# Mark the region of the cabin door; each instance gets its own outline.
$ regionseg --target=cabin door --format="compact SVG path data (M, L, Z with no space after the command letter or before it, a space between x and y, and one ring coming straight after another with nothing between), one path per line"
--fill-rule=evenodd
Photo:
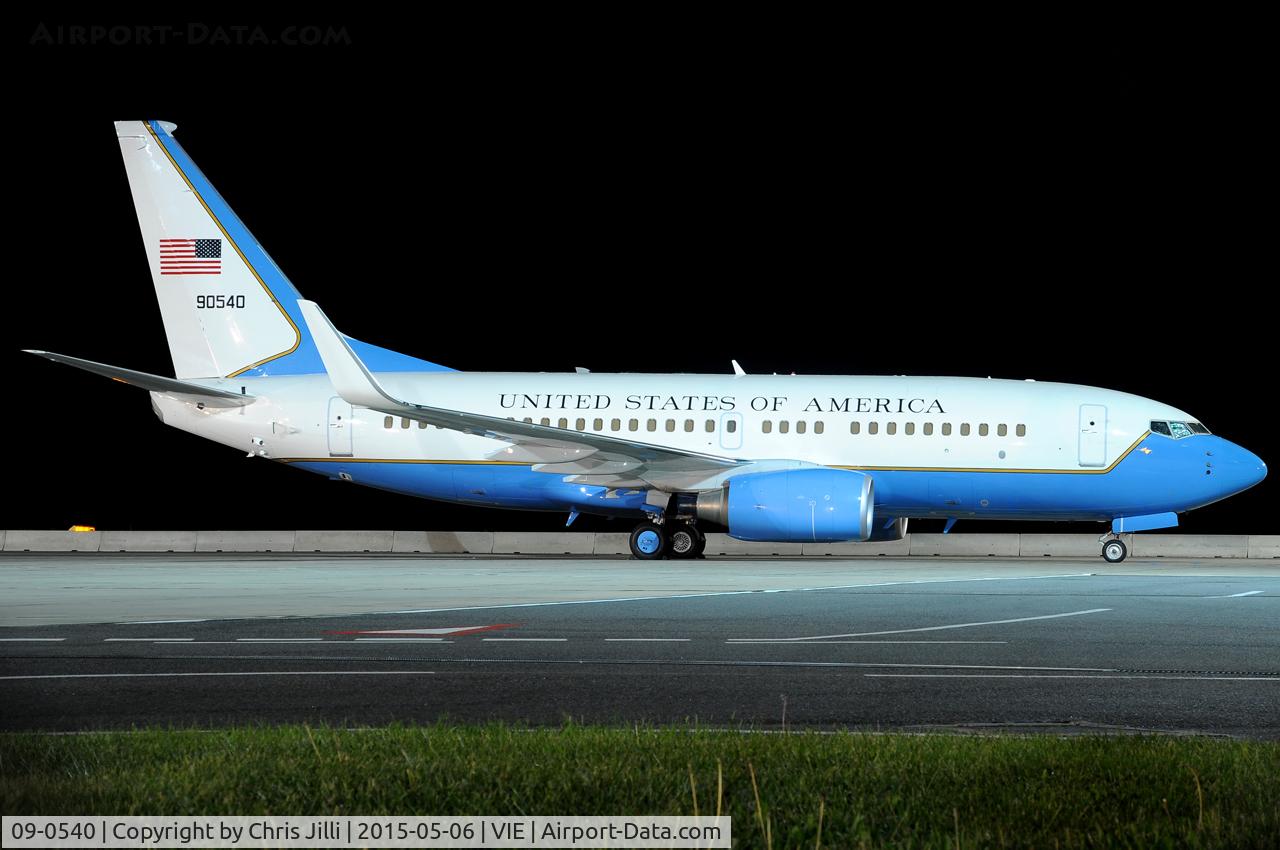
M1081 405L1079 411L1079 465L1083 467L1102 467L1106 465L1107 448L1106 443L1107 409L1103 405Z
M340 397L335 396L329 400L328 409L328 446L330 456L341 457L349 457L353 455L352 422L352 406Z

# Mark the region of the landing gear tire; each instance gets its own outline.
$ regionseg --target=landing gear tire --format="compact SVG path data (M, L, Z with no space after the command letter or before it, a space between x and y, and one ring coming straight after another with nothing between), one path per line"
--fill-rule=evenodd
M630 537L630 549L633 557L642 560L654 560L662 558L666 552L667 546L666 536L661 526L647 521L636 526Z
M697 557L705 546L705 536L695 527L686 523L679 523L670 531L668 546L668 555L674 559L689 559Z
M1102 556L1107 563L1118 563L1123 561L1127 555L1127 548L1121 540L1117 539L1113 539L1105 542L1102 549Z

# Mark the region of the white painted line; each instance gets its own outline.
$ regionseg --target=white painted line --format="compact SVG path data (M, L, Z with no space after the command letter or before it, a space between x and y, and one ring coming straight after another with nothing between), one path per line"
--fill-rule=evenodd
M0 642L58 642L66 640L60 637L56 638L47 638L39 637L37 638L0 638Z
M288 643L311 642L323 642L324 638L239 638L235 641L246 643Z
M1094 679L1098 680L1119 679L1131 680L1136 679L1191 681L1201 680L1208 681L1259 681L1280 682L1280 677L1231 677L1185 676L1135 675L1120 674L1106 675L1059 675L1037 674L905 674L865 673L864 677L873 678L948 678L971 679Z
M1000 620L945 625L907 629L878 631L872 632L839 634L790 638L777 638L771 639L781 642L807 642L846 638L865 637L896 634L914 633L1024 622L1070 617L1106 612L1114 609L1089 609L1087 610ZM730 639L726 642L735 643L754 639Z
M447 640L440 638L399 638L389 637L385 638L379 637L359 637L351 641L328 641L332 643L365 642L378 643L424 643L428 644L453 643L453 641Z
M153 642L157 643L178 642L189 642L194 641L194 638L187 637L183 638L145 638L140 637L136 638L106 638L103 642Z
M763 593L805 592L946 583L1031 580L1082 577L1092 577L1093 573L1011 576L960 577L909 580L841 585L817 586L771 589L766 591L754 590L723 591L679 594L523 603L514 603L422 609L408 609L373 613L380 614L414 614L535 607L588 604L596 604L700 598Z
M692 639L686 638L646 638L640 637L638 638L605 638L605 642L688 642Z
M432 675L436 671L247 671L245 672L189 672L167 673L116 673L94 674L58 674L36 675L0 676L0 681L25 680L109 678L214 677L260 676L347 676L370 675Z
M568 638L504 638L494 637L492 638L482 638L481 641L492 642L565 642Z
M889 640L809 640L787 639L728 639L725 643L740 644L764 644L805 646L810 645L1007 645L1009 641L966 641L962 640L950 641L904 640L897 641Z
M1262 594L1266 591L1260 590L1254 590L1256 591L1251 591L1220 596L1210 596L1204 598L1232 598L1247 597Z
M131 621L114 624L117 625L130 625L153 624L168 624L208 622L209 618L193 618L189 619L173 619L161 620Z

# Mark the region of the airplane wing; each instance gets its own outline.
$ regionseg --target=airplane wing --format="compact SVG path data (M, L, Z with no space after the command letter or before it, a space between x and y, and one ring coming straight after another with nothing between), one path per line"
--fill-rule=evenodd
M22 350L27 353L107 377L117 381L149 390L182 397L186 399L217 407L233 407L249 405L255 396L204 386L194 383L123 368L40 350Z
M570 481L616 488L707 489L719 486L718 476L751 463L721 456L679 450L597 433L564 429L510 419L429 406L394 398L378 382L314 301L297 301L335 390L346 402L390 415L398 416L465 433L501 440L511 444L490 456L495 459L532 463L535 471L568 475Z

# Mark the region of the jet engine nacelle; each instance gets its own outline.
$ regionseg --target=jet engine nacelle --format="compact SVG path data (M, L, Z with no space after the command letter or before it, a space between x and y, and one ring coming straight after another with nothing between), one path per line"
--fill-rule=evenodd
M725 488L697 494L696 516L726 526L731 537L746 541L812 542L865 541L873 534L873 478L862 472L823 468L813 468L747 474L732 477Z
M877 520L876 525L867 542L892 542L902 540L906 535L908 524L908 518L902 517L892 518L884 518Z

